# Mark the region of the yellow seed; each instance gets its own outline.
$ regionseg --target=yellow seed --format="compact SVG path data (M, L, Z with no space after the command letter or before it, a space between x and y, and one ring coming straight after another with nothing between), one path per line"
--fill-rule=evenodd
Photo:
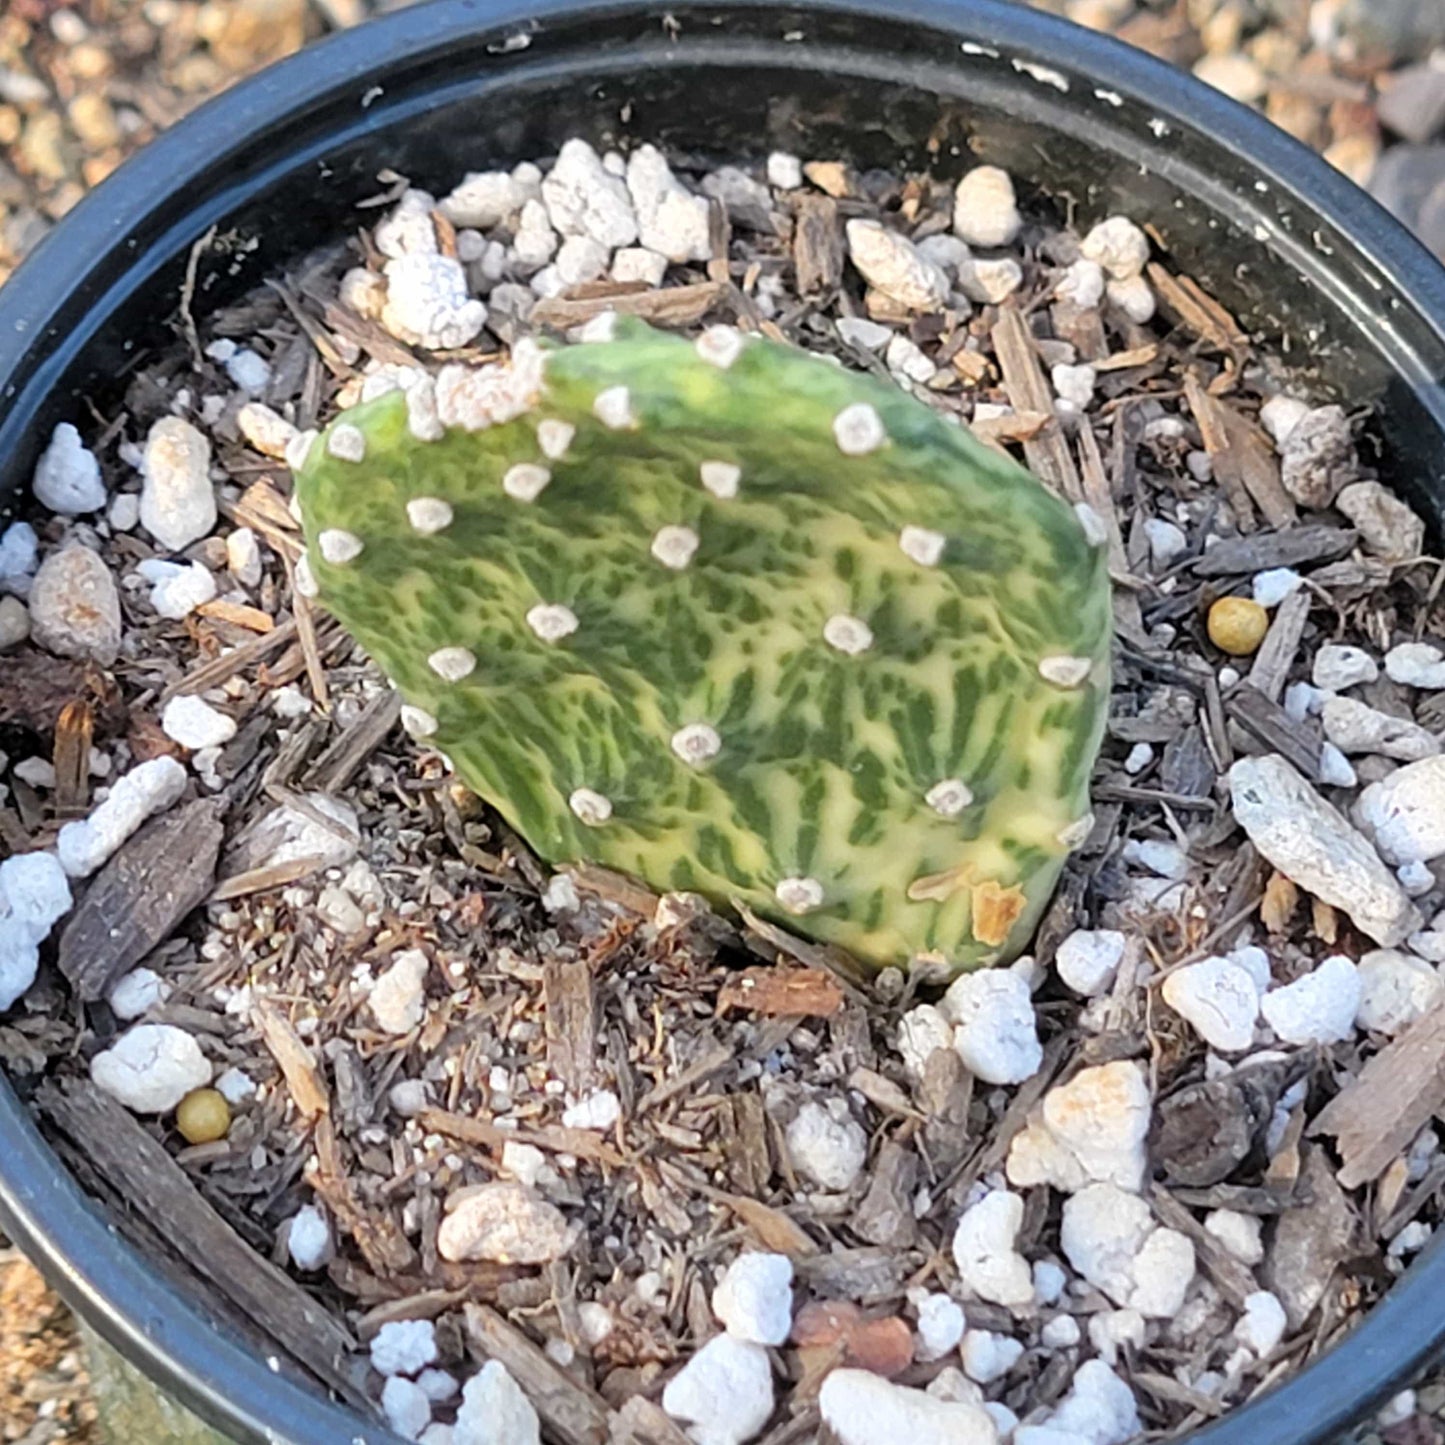
M1215 601L1210 608L1207 621L1209 639L1223 651L1239 657L1254 653L1265 637L1269 623L1268 613L1263 606L1248 597L1225 596Z
M232 1120L230 1108L224 1096L214 1089L200 1087L184 1097L176 1110L176 1127L189 1144L202 1144L225 1138Z

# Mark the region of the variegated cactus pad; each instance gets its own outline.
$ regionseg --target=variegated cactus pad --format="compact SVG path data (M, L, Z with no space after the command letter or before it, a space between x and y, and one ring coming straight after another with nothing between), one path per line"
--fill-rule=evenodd
M508 366L451 367L360 403L312 444L296 475L309 553L301 577L390 674L406 700L404 719L549 862L588 860L630 873L657 890L694 890L723 905L735 899L807 936L837 943L874 967L925 958L959 968L1007 959L1027 942L1067 853L1087 831L1088 785L1108 703L1109 589L1101 530L1012 464L898 389L779 344L714 327L694 342L620 322L612 339L545 351L521 342Z

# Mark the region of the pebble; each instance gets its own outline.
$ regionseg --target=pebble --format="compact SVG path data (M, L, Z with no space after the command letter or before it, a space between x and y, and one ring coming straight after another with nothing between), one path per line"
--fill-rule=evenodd
M272 458L284 459L287 448L299 434L297 428L267 405L254 401L242 405L237 414L237 425L243 437L254 450Z
M1156 572L1165 570L1188 549L1187 539L1183 531L1173 523L1161 518L1149 518L1143 524L1143 529L1149 545L1152 565Z
M308 1204L299 1209L287 1225L286 1244L287 1252L294 1266L304 1272L313 1272L322 1268L332 1256L333 1246L330 1224L324 1211L316 1204ZM374 1363L376 1346L374 1341L372 1349ZM382 1374L396 1373L383 1369ZM435 1346L433 1341L433 1358L435 1358Z
M765 1347L724 1333L708 1341L667 1384L662 1395L662 1406L668 1415L693 1425L692 1438L700 1445L741 1445L761 1432L773 1412L774 1390L770 1360Z
M968 1330L963 1337L961 1351L964 1371L969 1378L980 1384L986 1385L1006 1375L1018 1361L1024 1351L1023 1343L1006 1335L986 1330Z
M202 562L179 564L151 557L138 564L137 572L151 584L150 602L157 615L172 620L180 620L216 596L217 588L215 578Z
M611 1129L620 1119L622 1111L620 1101L616 1093L609 1089L601 1089L593 1092L566 1109L563 1114L562 1121L565 1127L599 1131Z
M1040 1343L1046 1350L1059 1351L1071 1348L1079 1343L1081 1338L1080 1328L1074 1317L1068 1314L1060 1314L1044 1323L1040 1330Z
M430 1319L391 1321L382 1325L370 1345L371 1366L384 1376L414 1376L438 1360L439 1351L434 1324Z
M1389 561L1411 560L1423 554L1425 543L1425 523L1409 506L1377 481L1361 481L1345 486L1335 500L1335 505L1356 528L1364 549Z
M1427 1011L1445 994L1445 983L1435 969L1422 959L1400 951L1385 949L1371 951L1363 955L1358 964L1360 995L1354 1022L1357 1028L1393 1036Z
M461 1193L448 1200L449 1207L438 1231L438 1250L443 1258L452 1262L490 1261L495 1263L529 1265L545 1263L561 1257L574 1243L574 1231L559 1210L518 1183L498 1180Z
M1142 742L1134 745L1126 757L1124 763L1125 772L1131 776L1136 776L1145 770L1154 759L1155 753L1153 746L1146 742Z
M1058 398L1080 411L1085 410L1092 403L1098 374L1094 367L1086 364L1074 365L1060 363L1051 367L1051 380L1054 392Z
M740 1255L727 1267L712 1293L711 1302L713 1311L728 1333L736 1338L762 1345L780 1345L787 1340L792 1324L792 1291L793 1269L791 1261L782 1254L751 1251Z
M1147 236L1131 219L1115 215L1097 224L1086 235L1081 245L1082 256L1098 264L1114 280L1127 280L1141 275L1149 259L1150 250Z
M593 147L584 140L574 138L564 143L553 168L541 181L541 197L552 227L564 236L586 235L610 249L633 245L638 239L637 221L627 183L608 172Z
M428 1368L416 1376L416 1383L426 1394L428 1399L434 1403L443 1403L449 1401L459 1393L460 1387L456 1377L446 1371L436 1368Z
M236 1106L255 1096L257 1092L257 1086L254 1080L239 1068L232 1068L225 1071L215 1082L216 1089L229 1104Z
M937 374L938 368L913 341L901 333L892 335L886 346L885 360L889 369L918 384L925 384Z
M1291 431L1311 411L1307 402L1284 394L1279 394L1264 402L1259 411L1259 421L1275 444L1277 450L1282 449Z
M170 699L163 708L161 715L161 727L166 736L191 751L221 746L235 736L237 729L235 721L194 694L180 694Z
M55 428L50 443L39 459L33 476L32 489L37 500L50 511L60 515L73 516L102 510L108 501L97 458L84 446L76 428L71 423L60 423Z
M1430 862L1445 853L1445 757L1435 756L1403 767L1365 788L1356 806L1355 817L1387 863L1397 866L1415 862ZM1400 940L1377 938L1377 942L1389 946Z
M244 587L254 588L260 584L263 575L261 555L257 535L250 527L240 527L231 532L226 538L227 566L233 577Z
M1148 1204L1134 1194L1107 1183L1094 1183L1072 1195L1064 1203L1060 1228L1060 1245L1073 1268L1122 1308L1133 1309L1148 1318L1172 1318L1182 1306L1195 1272L1195 1255L1189 1239L1179 1232L1157 1225Z
M378 1026L383 1032L395 1036L408 1034L419 1025L425 1014L426 1002L424 986L430 967L426 954L421 949L407 949L394 954L390 966L376 978L368 999L370 1010Z
M1383 947L1394 946L1419 927L1419 914L1372 846L1282 758L1274 754L1237 760L1229 772L1233 814L1260 853L1277 869L1304 890L1345 911L1359 929ZM1442 762L1440 780L1441 851L1445 853L1445 766Z
M1034 1285L1028 1261L1016 1251L1015 1242L1023 1221L1024 1209L1022 1197L1007 1190L994 1190L962 1212L952 1240L952 1254L963 1285L977 1298L1011 1308L1033 1305Z
M983 1407L971 1401L938 1399L924 1391L900 1385L864 1370L847 1368L833 1370L824 1381L817 1400L823 1418L841 1445L959 1445L996 1445L999 1435L992 1418Z
M888 344L896 333L889 327L862 317L845 317L837 320L836 327L839 334L847 343L868 351L876 351Z
M111 1047L93 1056L90 1065L91 1081L135 1113L164 1114L174 1109L187 1094L210 1083L213 1069L193 1036L180 1028L165 1024L139 1024L120 1036Z
M465 346L476 337L487 320L486 304L470 296L464 267L457 258L435 254L407 254L388 261L383 268L388 290L380 319L383 326L400 341L430 350L449 350Z
M1086 997L1097 996L1110 988L1125 951L1125 935L1115 930L1076 930L1060 942L1055 959L1055 968L1064 984L1074 992Z
M50 555L37 571L29 589L29 619L31 635L38 645L57 656L90 659L104 666L111 666L119 655L121 640L121 613L115 580L99 554L75 542Z
M1252 580L1252 595L1255 602L1266 608L1274 608L1303 585L1303 579L1299 573L1290 568L1281 567L1268 570L1255 575Z
M270 382L271 368L268 362L259 354L250 348L240 347L224 363L225 371L232 382L243 391L253 397L262 394Z
M954 1031L952 1025L934 1005L921 1004L908 1011L900 1021L897 1047L910 1077L922 1080L929 1059L935 1051L952 1049Z
M1157 309L1157 301L1153 291L1144 276L1140 275L1123 280L1110 280L1106 287L1107 299L1130 320L1139 325L1145 325L1153 318Z
M1311 675L1314 686L1322 690L1338 692L1360 684L1374 682L1379 677L1379 668L1373 658L1361 648L1339 644L1325 644L1315 653Z
M1283 1338L1287 1325L1286 1312L1278 1297L1267 1291L1256 1291L1245 1297L1243 1314L1235 1327L1234 1336L1258 1358L1263 1359L1275 1349Z
M1159 877L1179 882L1189 874L1189 861L1187 852L1176 842L1157 839L1130 839L1120 852L1124 862L1144 868Z
M187 770L172 757L162 756L137 765L115 782L104 800L84 819L66 823L59 832L56 845L57 856L66 873L73 878L88 876L99 868L148 818L172 806L186 789Z
M382 256L393 259L408 255L437 254L439 245L432 213L438 206L435 197L427 192L412 188L406 190L397 204L373 229L373 243Z
M627 166L627 186L636 215L638 238L641 245L676 263L708 261L712 253L710 238L710 208L707 200L688 191L674 175L666 159L654 145L644 144L629 156Z
M925 312L938 309L948 298L950 287L947 275L939 265L921 254L910 240L872 220L853 219L845 227L849 254L856 268L871 285L898 304L910 310Z
M917 1360L929 1362L941 1359L957 1347L964 1334L966 1319L962 1307L948 1295L940 1292L925 1294L917 1303L917 1346L915 1352Z
M973 259L958 267L959 288L969 299L982 304L998 305L1020 288L1023 278L1022 267L1012 256L992 259Z
M1105 294L1106 281L1102 267L1095 261L1081 257L1066 267L1055 286L1055 298L1083 311L1097 309Z
M175 553L210 533L217 521L217 507L209 475L211 447L205 436L182 417L166 416L155 422L148 433L142 460L141 523L164 548Z
M1251 1047L1259 1011L1259 991L1250 973L1225 957L1212 957L1172 972L1165 978L1162 991L1164 999L1200 1036L1210 1047L1223 1052L1238 1052Z
M1432 690L1445 689L1445 651L1429 643L1411 642L1397 645L1385 654L1384 663L1386 675L1393 681L1407 686Z
M1326 699L1320 712L1326 738L1348 755L1373 754L1407 762L1417 761L1441 753L1441 743L1434 735L1409 719L1382 712L1352 697L1333 696Z
M490 1359L464 1386L462 1403L455 1422L451 1445L541 1445L540 1421L530 1401L502 1362Z
M940 1013L956 1026L952 1046L975 1077L992 1084L1017 1084L1033 1076L1042 1064L1042 1053L1029 986L1025 979L1008 970L984 969L961 975L949 988L939 1005Z
M955 192L953 212L953 232L965 243L982 247L999 247L1012 244L1022 226L1013 183L1008 173L999 167L986 165L973 168L958 182Z
M411 1380L396 1376L386 1380L381 1393L381 1406L389 1426L400 1436L409 1440L418 1440L422 1432L431 1422L431 1403L422 1389Z
M785 152L776 151L769 154L766 163L766 177L769 184L777 189L784 190L799 189L803 184L803 173L800 159L796 156Z
M573 236L565 239L558 250L555 263L557 277L566 288L593 281L605 275L611 259L606 247L586 236Z
M867 1136L840 1100L830 1100L827 1105L811 1100L804 1104L787 1128L786 1143L792 1164L820 1188L835 1192L845 1191L854 1183L862 1169L867 1154Z
M1357 773L1344 754L1334 743L1326 742L1322 745L1318 769L1318 778L1322 785L1347 788L1354 788L1358 783Z
M38 538L32 526L26 522L14 522L0 536L0 588L19 597L25 597L29 595L38 563Z
M1401 866L1395 870L1395 874L1402 887L1411 898L1419 898L1431 892L1435 886L1435 877L1429 865L1419 862L1412 862Z
M1055 1411L1049 1424L1056 1429L1069 1432L1092 1445L1124 1445L1143 1431L1133 1393L1129 1386L1102 1361L1090 1359L1078 1367L1068 1394ZM1027 1445L1020 1437L1021 1431L1015 1436L1016 1445Z
M611 272L612 279L619 282L640 282L652 288L660 287L666 274L667 257L641 247L627 247L618 250L612 261Z
M1282 1041L1297 1045L1335 1043L1351 1037L1362 998L1362 984L1355 962L1342 955L1331 955L1310 972L1292 983L1267 992L1261 1001L1261 1010L1267 1023Z
M166 1001L171 991L170 986L150 968L136 968L125 974L114 984L107 998L112 1012L118 1019L128 1022L140 1017Z
M1144 1317L1137 1309L1102 1310L1090 1316L1088 1322L1088 1337L1100 1358L1111 1367L1117 1364L1121 1347L1131 1344L1136 1350L1144 1347L1147 1336L1147 1326Z
M38 970L40 945L48 935L54 923L68 911L72 903L69 884L54 855L41 851L13 855L0 864L0 1012L11 1007L34 983Z
M1357 479L1358 465L1353 435L1347 415L1341 407L1334 404L1310 409L1289 431L1281 452L1281 480L1287 492L1303 506L1318 510L1330 506L1345 486Z
M512 171L467 172L460 184L438 203L442 213L454 226L486 231L514 220L528 200L540 198L540 174L534 166L528 165Z
M0 653L25 640L30 635L31 625L29 612L24 602L13 596L0 597Z
M1262 1221L1259 1216L1246 1214L1228 1209L1216 1209L1205 1216L1204 1228L1236 1259L1251 1268L1263 1261L1265 1251L1262 1238Z

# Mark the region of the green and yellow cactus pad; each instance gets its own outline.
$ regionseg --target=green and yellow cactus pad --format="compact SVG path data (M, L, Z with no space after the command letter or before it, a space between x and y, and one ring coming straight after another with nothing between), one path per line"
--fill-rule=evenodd
M840 945L873 967L923 959L957 969L1006 960L1026 945L1067 853L1088 831L1088 783L1107 711L1110 599L1101 525L1088 509L1071 509L1014 464L896 388L793 349L716 326L693 342L620 321L611 338L544 351L523 341L508 364L406 374L346 413L305 450L296 478L309 558L298 576L379 661L404 696L407 729L446 753L458 773L549 862L590 861L631 874L655 890L693 890L724 906L734 899L804 935Z

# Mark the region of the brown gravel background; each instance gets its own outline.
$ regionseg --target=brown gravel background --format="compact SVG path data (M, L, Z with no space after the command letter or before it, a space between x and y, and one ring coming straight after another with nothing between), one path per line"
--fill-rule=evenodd
M60 217L136 148L234 80L328 32L410 2L393 0L0 0L0 285ZM1445 0L1036 0L1040 7L1115 34L1201 76L1265 113L1375 193L1445 257L1445 84ZM0 1241L0 1442L10 1445L89 1444L99 1439L74 1330L65 1311L24 1259ZM1380 1433L1389 1445L1442 1445L1445 1385L1433 1382L1420 1390L1420 1409Z

